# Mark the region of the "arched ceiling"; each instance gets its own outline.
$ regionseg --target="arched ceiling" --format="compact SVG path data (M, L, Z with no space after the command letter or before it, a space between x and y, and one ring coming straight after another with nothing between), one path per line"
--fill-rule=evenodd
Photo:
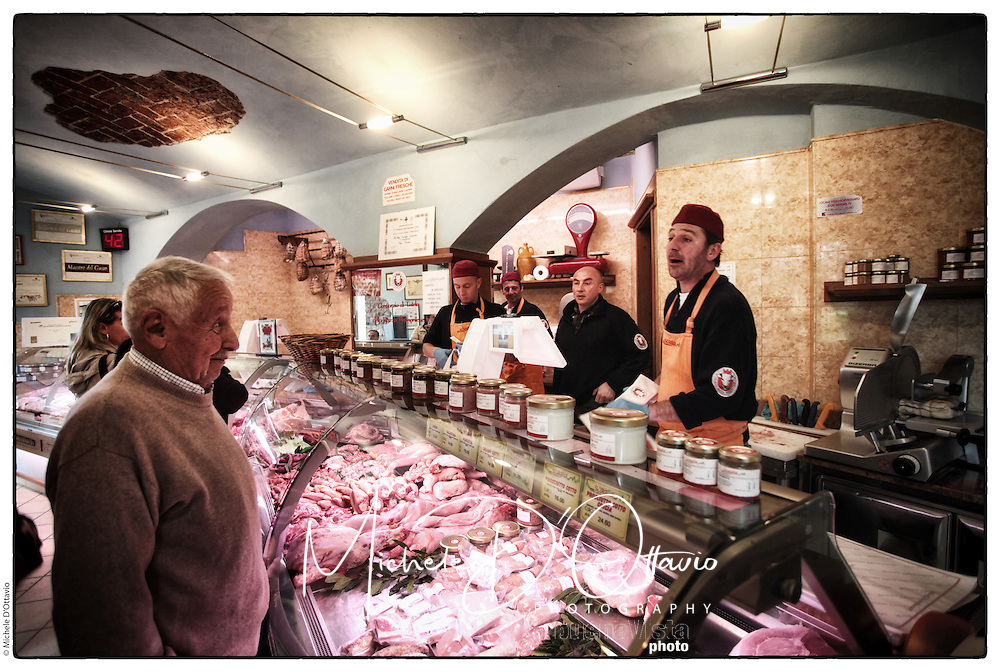
M712 38L713 69L710 73L703 15L363 15L197 15L17 14L13 22L13 90L14 188L53 199L153 212L243 192L247 189L396 149L438 141L443 135L464 136L483 128L578 107L695 86L703 82L771 68L779 31L782 37L777 65L791 69L972 28L985 29L985 17L970 15L808 15L787 17L783 30L778 16L737 31L716 32ZM168 140L145 144L82 134L72 100L62 100L59 118L53 114L54 96L32 77L49 68L132 77L132 82L155 76L154 86L123 93L123 87L87 94L86 123L123 126L154 124L132 113L139 108L153 110ZM671 116L721 114L707 95L693 103L651 112L607 130L587 152L597 155ZM329 115L329 111L361 123L380 110L345 89L405 117L390 130L398 139L381 136ZM196 82L206 77L234 97L222 111L195 87L179 93L175 82ZM188 169L210 171L210 178L193 184L163 175L184 175ZM792 105L801 101L803 90L768 87ZM215 116L211 125L184 115L200 110ZM773 104L748 93L744 104ZM156 103L185 103L172 111ZM72 75L78 84L93 75ZM172 112L182 120L170 129ZM540 185L559 181L550 174ZM840 91L833 97L842 101L849 93Z

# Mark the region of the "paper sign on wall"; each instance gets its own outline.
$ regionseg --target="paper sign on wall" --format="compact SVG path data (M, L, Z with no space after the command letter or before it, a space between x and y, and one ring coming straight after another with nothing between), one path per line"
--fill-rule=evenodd
M383 185L382 190L383 206L413 201L415 200L415 185L410 175L407 174L399 176L388 178Z

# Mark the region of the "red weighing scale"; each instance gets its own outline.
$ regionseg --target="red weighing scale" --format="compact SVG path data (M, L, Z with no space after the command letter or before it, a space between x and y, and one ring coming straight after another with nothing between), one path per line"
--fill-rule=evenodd
M589 241L597 221L597 212L590 206L583 203L574 204L566 213L566 224L576 244L577 257L571 259L549 263L548 270L550 275L571 275L581 268L592 267L604 274L608 267L608 261L602 257L591 257L587 255Z

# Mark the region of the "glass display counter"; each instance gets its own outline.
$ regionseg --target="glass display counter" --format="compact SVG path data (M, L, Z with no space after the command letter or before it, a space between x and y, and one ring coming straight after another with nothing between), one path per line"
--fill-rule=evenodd
M760 497L743 500L633 466L593 464L586 439L540 442L496 419L472 413L456 414L434 401L416 403L409 395L300 367L262 397L245 421L242 442L257 475L267 557L283 566L271 606L271 640L275 654L303 656L385 656L664 655L725 656L755 631L807 631L818 655L891 655L894 645L837 547L830 494L807 495L765 483Z

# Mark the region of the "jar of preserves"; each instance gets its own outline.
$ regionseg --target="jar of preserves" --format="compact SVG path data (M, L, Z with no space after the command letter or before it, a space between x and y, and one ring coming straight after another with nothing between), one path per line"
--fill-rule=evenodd
M380 366L381 380L381 385L385 388L391 388L391 378L392 370L395 365L399 361L391 358L383 358ZM373 370L373 376L376 374Z
M373 368L373 357L369 355L365 355L357 358L357 377L359 381L366 382L372 382Z
M643 464L646 460L646 430L648 423L648 416L645 412L634 409L616 409L603 407L590 411L591 437L590 449L591 457L597 460L617 464Z
M498 409L500 418L506 420L506 408L508 392L513 389L531 389L522 383L506 383L500 386L499 404Z
M449 396L449 391L450 379L454 373L454 369L436 369L432 375L433 383L433 395L435 399L448 400Z
M945 265L954 264L961 264L968 261L968 248L964 247L947 247L938 250L938 265L939 271L943 271Z
M449 410L453 412L462 413L475 411L476 407L477 379L475 375L459 373L452 375L449 386Z
M885 272L885 284L899 284L901 281L900 273L894 269Z
M716 486L719 452L722 445L711 439L696 437L692 437L685 442L685 454L683 460L683 479L697 485Z
M355 378L358 378L359 374L358 367L358 360L363 357L365 353L359 352L352 352L350 356L350 375Z
M415 365L411 362L397 362L392 366L391 370L390 389L393 394L404 394L410 392L412 383L412 372Z
M520 535L521 525L517 522L512 520L504 520L496 522L492 525L492 529L496 534L498 539L506 539Z
M886 284L886 273L883 269L882 271L872 271L871 276L871 285L882 285Z
M476 409L478 413L487 416L499 416L499 403L500 389L504 382L502 379L480 379L478 383L476 397Z
M460 556L463 548L469 546L469 541L464 535L452 534L442 538L440 543L441 547L444 551L444 557L443 564L446 566L452 566L460 564L461 560Z
M541 394L533 394L527 398L527 415L526 428L529 436L543 440L556 441L571 439L573 434L575 399L570 395Z
M677 430L660 430L656 436L656 467L659 472L679 475L683 473L683 461L686 441L691 438L688 433Z
M967 230L966 235L967 245L970 247L980 245L985 245L985 227L976 227Z
M978 245L973 245L969 247L969 251L968 262L985 262L986 258L986 247L983 243Z
M874 270L873 267L873 261L870 259L863 259L856 262L856 268L855 272L860 273L869 273Z
M531 530L541 528L543 524L543 519L541 515L542 503L530 497L525 496L517 497L516 504L516 522L523 528Z
M333 363L333 349L325 348L319 351L319 365L321 370L325 373L330 373Z
M872 284L872 275L873 275L871 271L860 271L855 274L855 280L854 284L857 286L868 286Z
M503 419L509 429L525 429L527 424L527 400L532 394L531 388L526 387L516 387L507 390L505 396L504 412Z
M414 400L424 400L433 396L433 374L435 370L433 366L417 366L412 369L411 384L411 395Z
M949 282L962 279L965 263L966 262L960 263L950 263L942 265L940 272L940 281L945 282Z
M352 351L346 349L341 352L339 360L338 371L342 374L349 373L350 369L350 356L352 353Z
M872 267L871 269L873 273L883 272L887 270L888 260L884 258L877 258L872 260Z
M759 496L761 484L761 455L757 450L743 446L727 446L719 449L717 480L719 490L725 494L742 498L755 498Z
M985 279L985 261L971 261L962 265L962 279L964 280Z
M496 538L496 534L493 529L486 527L476 527L468 530L465 534L465 536L472 546L476 548L485 548Z

